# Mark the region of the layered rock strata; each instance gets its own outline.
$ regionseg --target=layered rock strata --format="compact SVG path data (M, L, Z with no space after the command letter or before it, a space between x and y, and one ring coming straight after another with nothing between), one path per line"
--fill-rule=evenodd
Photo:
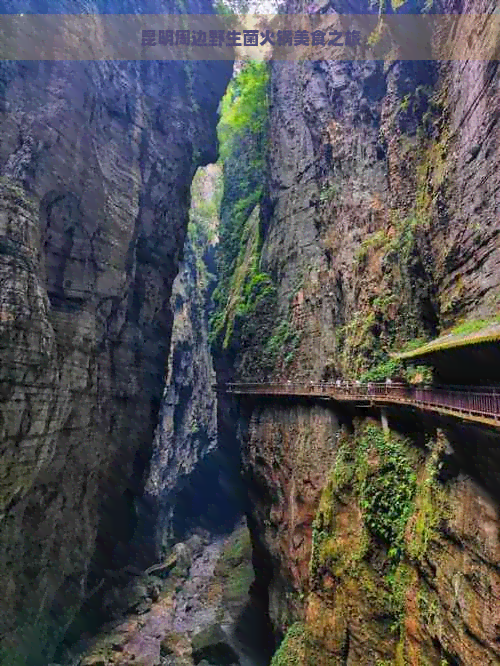
M415 345L456 325L479 326L497 315L499 286L497 230L498 74L494 63L340 62L271 63L270 70L267 169L257 228L262 235L255 265L272 285L242 313L232 342L225 346L235 379L314 380L357 379L401 370L389 355L409 343ZM248 419L242 431L244 462L253 501L251 527L262 559L271 568L264 573L276 632L287 635L272 665L292 663L331 664L496 664L499 658L496 612L498 608L498 486L497 433L399 410L389 413L389 435L366 421L368 413L293 401L245 402ZM470 3L460 10L491 12L491 5ZM338 3L329 2L317 11L346 11ZM360 2L350 11L372 11ZM462 40L473 35L456 35L457 54ZM240 332L257 331L252 340ZM301 11L293 2L288 11Z
M31 664L50 659L52 649L46 646L59 640L88 596L95 600L126 565L142 566L153 558L153 536L137 532L144 473L149 460L163 388L172 321L169 300L186 234L191 180L198 165L216 160L216 108L230 75L229 63L135 62L80 63L42 62L1 64L0 224L1 282L0 335L2 350L0 406L2 437L0 552L1 576L0 624L6 661L14 654ZM189 9L198 13L210 11L209 5L197 3ZM164 3L156 11L175 12L175 7ZM82 3L82 11L96 10Z

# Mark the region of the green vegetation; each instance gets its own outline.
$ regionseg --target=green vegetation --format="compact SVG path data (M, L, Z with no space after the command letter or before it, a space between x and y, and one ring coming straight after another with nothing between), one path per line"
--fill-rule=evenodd
M368 235L361 243L355 255L355 260L358 265L362 265L366 260L371 249L372 250L377 250L384 247L387 244L388 240L386 233L383 229Z
M198 169L193 179L191 189L191 204L188 227L189 236L194 245L199 240L205 243L206 239L211 243L216 242L217 234L219 210L222 196L222 170L213 164L208 167L203 167Z
M403 352L407 352L412 351L416 349L425 344L426 344L427 340L422 337L418 337L420 338L413 339L406 342L405 343L402 347L401 351Z
M419 85L412 92L405 95L400 104L400 111L407 112L418 113L423 108L427 108L433 103L432 98L434 91L430 86L424 85Z
M196 293L203 295L214 276L209 273L204 257L209 246L214 244L217 240L218 212L220 204L222 184L221 170L211 164L209 167L202 167L198 169L193 179L191 189L191 204L189 216L187 239L187 253L193 252L194 256L197 275L197 282L200 288Z
M388 587L391 610L394 617L394 621L391 627L393 631L400 631L400 637L403 630L403 623L406 607L406 599L409 588L415 581L416 576L412 568L405 561L399 561L393 563L389 571L385 577L385 582Z
M214 309L210 319L210 339L215 348L229 351L237 356L240 374L250 373L255 377L271 374L279 365L288 366L293 360L302 338L293 323L291 300L287 308L279 308L277 287L274 276L266 271L261 262L264 216L260 206L264 195L262 184L267 146L268 120L268 69L265 63L251 61L246 63L233 79L221 103L218 131L221 157L224 173L224 190L220 210L221 218L217 264L218 268L218 284L213 296ZM333 186L321 193L322 200L332 198L337 190ZM246 352L238 357L241 350Z
M251 562L247 562L242 564L230 572L225 583L223 595L227 601L240 601L244 596L248 594L251 585L255 578L253 568Z
M415 461L408 441L398 436L385 434L380 426L369 422L361 428L353 438L343 434L340 441L336 461L324 490L313 526L313 539L310 568L312 590L321 587L322 576L327 572L345 585L348 578L354 579L381 614L393 616L392 630L401 630L407 590L413 578L411 567L407 564L405 535L409 521L413 516L417 491L417 479L414 471ZM373 571L369 558L375 547L386 554L385 576L380 577ZM338 514L346 511L345 507L351 507L349 515L340 520Z
M283 356L286 365L292 361L295 353L300 343L301 337L301 333L295 330L288 320L283 320L273 330L266 344L265 353L272 365L280 354Z
M475 333L480 331L485 328L495 325L500 324L500 314L489 319L477 320L470 320L457 325L452 328L448 331L448 334L455 335L467 335Z
M320 653L324 660L324 653L316 643L312 635L304 624L297 622L290 627L274 656L271 662L271 666L314 666L318 664L318 656Z
M438 599L436 594L430 590L427 586L421 585L419 588L417 595L417 603L420 615L424 624L430 629L439 631L441 628L441 610Z
M248 61L237 76L233 78L221 103L221 117L218 129L221 159L225 161L234 154L237 143L247 138L250 133L254 144L253 159L262 164L268 112L268 96L267 92L269 76L267 65L260 62Z
M415 366L411 365L404 369L404 375L406 379L409 383L418 384L425 384L430 385L433 381L433 372L431 366L417 365Z
M212 341L223 348L228 348L248 320L275 295L275 288L271 277L260 269L260 256L262 241L260 225L260 203L262 196L261 182L264 165L265 139L267 132L268 98L267 94L268 74L267 64L249 61L232 80L221 103L218 131L221 157L224 169L224 192L221 204L220 240L218 258L219 282L213 296L215 308L210 324Z
M250 536L250 533L247 527L243 527L234 532L222 553L218 565L230 569L242 563L242 561L251 559L252 553L252 548Z
M433 319L421 317L424 309L429 313L429 306L451 320L463 296L464 282L458 279L446 296L448 302L439 304L429 285L433 283L432 264L429 260L426 233L435 211L437 197L446 187L446 179L449 145L449 130L446 123L446 100L444 95L437 96L431 87L422 85L402 97L400 108L395 117L399 144L407 159L407 171L416 179L416 194L413 209L404 217L394 211L386 228L373 232L360 243L355 258L359 276L370 264L370 273L381 268L379 293L372 296L374 300L367 304L359 300L360 308L346 328L341 347L344 368L352 369L352 377L371 371L367 377L375 381L383 378L383 374L392 370L389 360L392 352L396 352L405 340L435 335ZM410 381L428 380L429 374L421 368L408 374ZM405 135L403 129L406 125L411 133L417 136ZM373 285L366 284L368 290L373 291Z
M376 292L368 295L367 300L338 334L337 347L343 358L342 366L349 371L350 377L367 381L382 381L389 376L405 376L404 368L394 354L404 340L425 335L422 324L422 307L427 307L432 296L429 292L429 283L425 274L425 257L420 246L420 237L427 221L415 213L403 220L393 219L390 231L380 230L372 234L361 243L355 257L359 268L365 271L369 261L375 268L380 265L382 269L382 278ZM412 378L419 374L411 371Z
M226 544L216 565L214 574L216 579L220 579L223 592L223 598L229 602L238 602L247 595L251 584L254 579L254 572L252 564L252 549L249 531L247 527L242 527L234 532Z
M256 310L261 293L260 287L270 285L265 275L258 273L259 250L260 246L259 223L259 213L257 207L243 223L238 254L235 260L232 273L226 276L228 282L224 290L222 280L214 294L214 301L219 306L211 321L211 335L214 340L224 332L222 348L227 348L233 332L236 316L245 316Z
M347 438L340 444L336 461L329 482L325 488L313 526L313 543L310 569L313 580L320 568L326 566L330 572L339 577L343 572L351 570L355 563L363 558L368 548L368 534L388 547L389 560L399 563L404 549L404 530L413 511L416 486L416 478L412 467L408 444L405 440L394 436L386 436L380 427L373 424L367 424L356 440L356 448ZM345 542L346 535L336 534L334 516L337 497L341 497L346 490L354 494L362 511L364 528L349 535L347 549ZM368 460L375 457L378 461L375 469L370 468Z
M440 435L435 443L431 443L431 453L428 458L425 467L424 472L419 481L415 502L415 510L410 523L410 529L411 537L408 543L407 552L411 559L417 561L423 561L430 542L436 530L449 515L449 507L444 489L436 480L441 455L444 448L444 438Z
M422 620L434 632L440 632L440 610L434 594L419 581L417 564L424 561L429 545L442 524L450 516L446 490L436 479L446 441L439 431L436 440L428 442L429 452L424 462L423 455L404 438L383 432L379 425L369 421L362 426L356 426L354 435L340 434L336 460L324 489L314 522L310 568L311 591L321 597L330 598L331 576L336 580L335 599L348 595L334 611L340 616L348 611L350 590L365 595L377 615L390 620L391 630L399 635L393 663L400 665L407 663L405 629L405 622L410 591L415 592Z
M234 78L221 104L221 117L218 129L221 159L224 166L224 192L221 204L221 219L218 264L219 281L213 297L215 307L210 322L210 338L213 344L221 349L241 350L258 350L258 357L252 365L252 374L271 371L280 359L286 364L291 362L301 340L292 323L289 308L287 312L279 312L276 286L273 277L261 267L261 255L263 239L260 203L263 195L261 183L265 166L268 108L268 71L266 63L248 62Z
M361 489L360 503L366 524L371 534L390 546L389 557L397 560L402 556L404 530L413 509L413 502L416 486L416 480L408 453L408 443L393 436L386 436L377 426L367 424L362 439L363 445L368 449L376 449L380 462L376 475L368 475Z
M320 191L319 196L319 200L321 203L325 203L333 201L338 198L341 191L340 185L338 183L334 183L329 186L325 187Z
M405 348L398 354L398 358L404 359L408 358L417 358L426 354L445 349L476 344L479 342L492 342L500 339L500 314L489 319L475 320L471 320L461 323L450 329L440 337L412 348Z
M300 666L303 662L304 643L306 634L306 627L301 623L294 623L288 630L278 649L272 658L271 666Z
M403 366L401 362L393 359L389 359L374 366L369 370L363 373L360 377L360 382L378 382L383 381L388 378L400 375L403 373Z
M390 36L387 25L383 19L380 15L383 13L382 8L382 3L380 3L380 7L381 11L379 13L379 20L376 27L370 34L368 38L367 42L369 46L373 47L381 43L384 37Z

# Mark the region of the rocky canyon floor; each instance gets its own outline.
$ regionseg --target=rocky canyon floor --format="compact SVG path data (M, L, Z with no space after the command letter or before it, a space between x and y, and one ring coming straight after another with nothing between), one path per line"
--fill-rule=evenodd
M129 586L130 606L127 616L104 628L102 634L77 662L84 666L124 666L133 664L143 666L189 666L196 663L205 666L263 666L268 662L255 648L245 643L238 634L238 624L249 602L248 592L253 579L249 533L246 525L242 524L230 536L212 537L206 534L199 534L175 546L159 570L154 568Z

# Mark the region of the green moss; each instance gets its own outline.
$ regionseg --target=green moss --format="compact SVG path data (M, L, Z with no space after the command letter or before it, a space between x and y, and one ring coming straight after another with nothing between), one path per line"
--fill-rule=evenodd
M422 561L427 551L430 542L443 520L449 517L450 511L445 490L441 484L436 480L441 454L444 448L444 438L439 434L437 440L432 445L431 453L427 460L422 478L418 481L415 500L415 509L410 526L411 535L408 541L407 551L409 556L416 561Z
M250 586L254 579L254 572L252 564L252 548L250 534L247 527L243 526L235 531L226 543L223 549L215 567L214 574L215 579L218 579L223 590L223 596L226 601L231 602L237 602L241 600L248 594Z
M385 435L380 428L370 424L365 427L363 435L367 448L377 451L380 461L375 474L370 474L361 488L360 502L367 527L374 536L389 546L389 558L400 559L404 546L404 529L413 510L413 503L416 486L416 478L408 451L408 444L398 437Z
M403 351L396 355L399 359L404 359L417 358L437 351L487 342L493 342L500 339L500 314L489 319L471 320L462 323L449 330L446 334L410 351Z
M246 562L231 570L225 582L223 595L225 600L232 601L238 601L244 598L248 593L251 585L254 579L254 571L250 562Z
M250 533L247 527L242 527L234 533L226 544L218 561L216 571L223 569L227 571L239 565L246 560L250 560L252 555L252 547Z
M457 325L450 329L447 333L454 335L467 335L481 331L483 329L493 325L500 324L500 314L489 319L475 320L470 320Z
M316 642L307 628L303 623L294 623L288 630L283 640L278 649L275 653L271 662L271 666L314 666L318 664L320 656L324 664L324 652Z
M386 233L383 229L368 235L361 243L355 255L355 262L359 265L363 264L367 258L370 250L376 250L385 246L388 241Z

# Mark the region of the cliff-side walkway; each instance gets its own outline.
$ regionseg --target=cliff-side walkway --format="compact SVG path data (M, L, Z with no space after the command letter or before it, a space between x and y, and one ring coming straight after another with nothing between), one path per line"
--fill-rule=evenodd
M413 386L395 382L389 383L364 383L339 381L334 383L295 382L273 383L229 383L217 386L217 390L233 395L254 395L268 397L278 396L305 397L342 402L349 402L362 406L402 404L412 406L421 410L460 418L488 425L500 426L500 387L451 387Z

